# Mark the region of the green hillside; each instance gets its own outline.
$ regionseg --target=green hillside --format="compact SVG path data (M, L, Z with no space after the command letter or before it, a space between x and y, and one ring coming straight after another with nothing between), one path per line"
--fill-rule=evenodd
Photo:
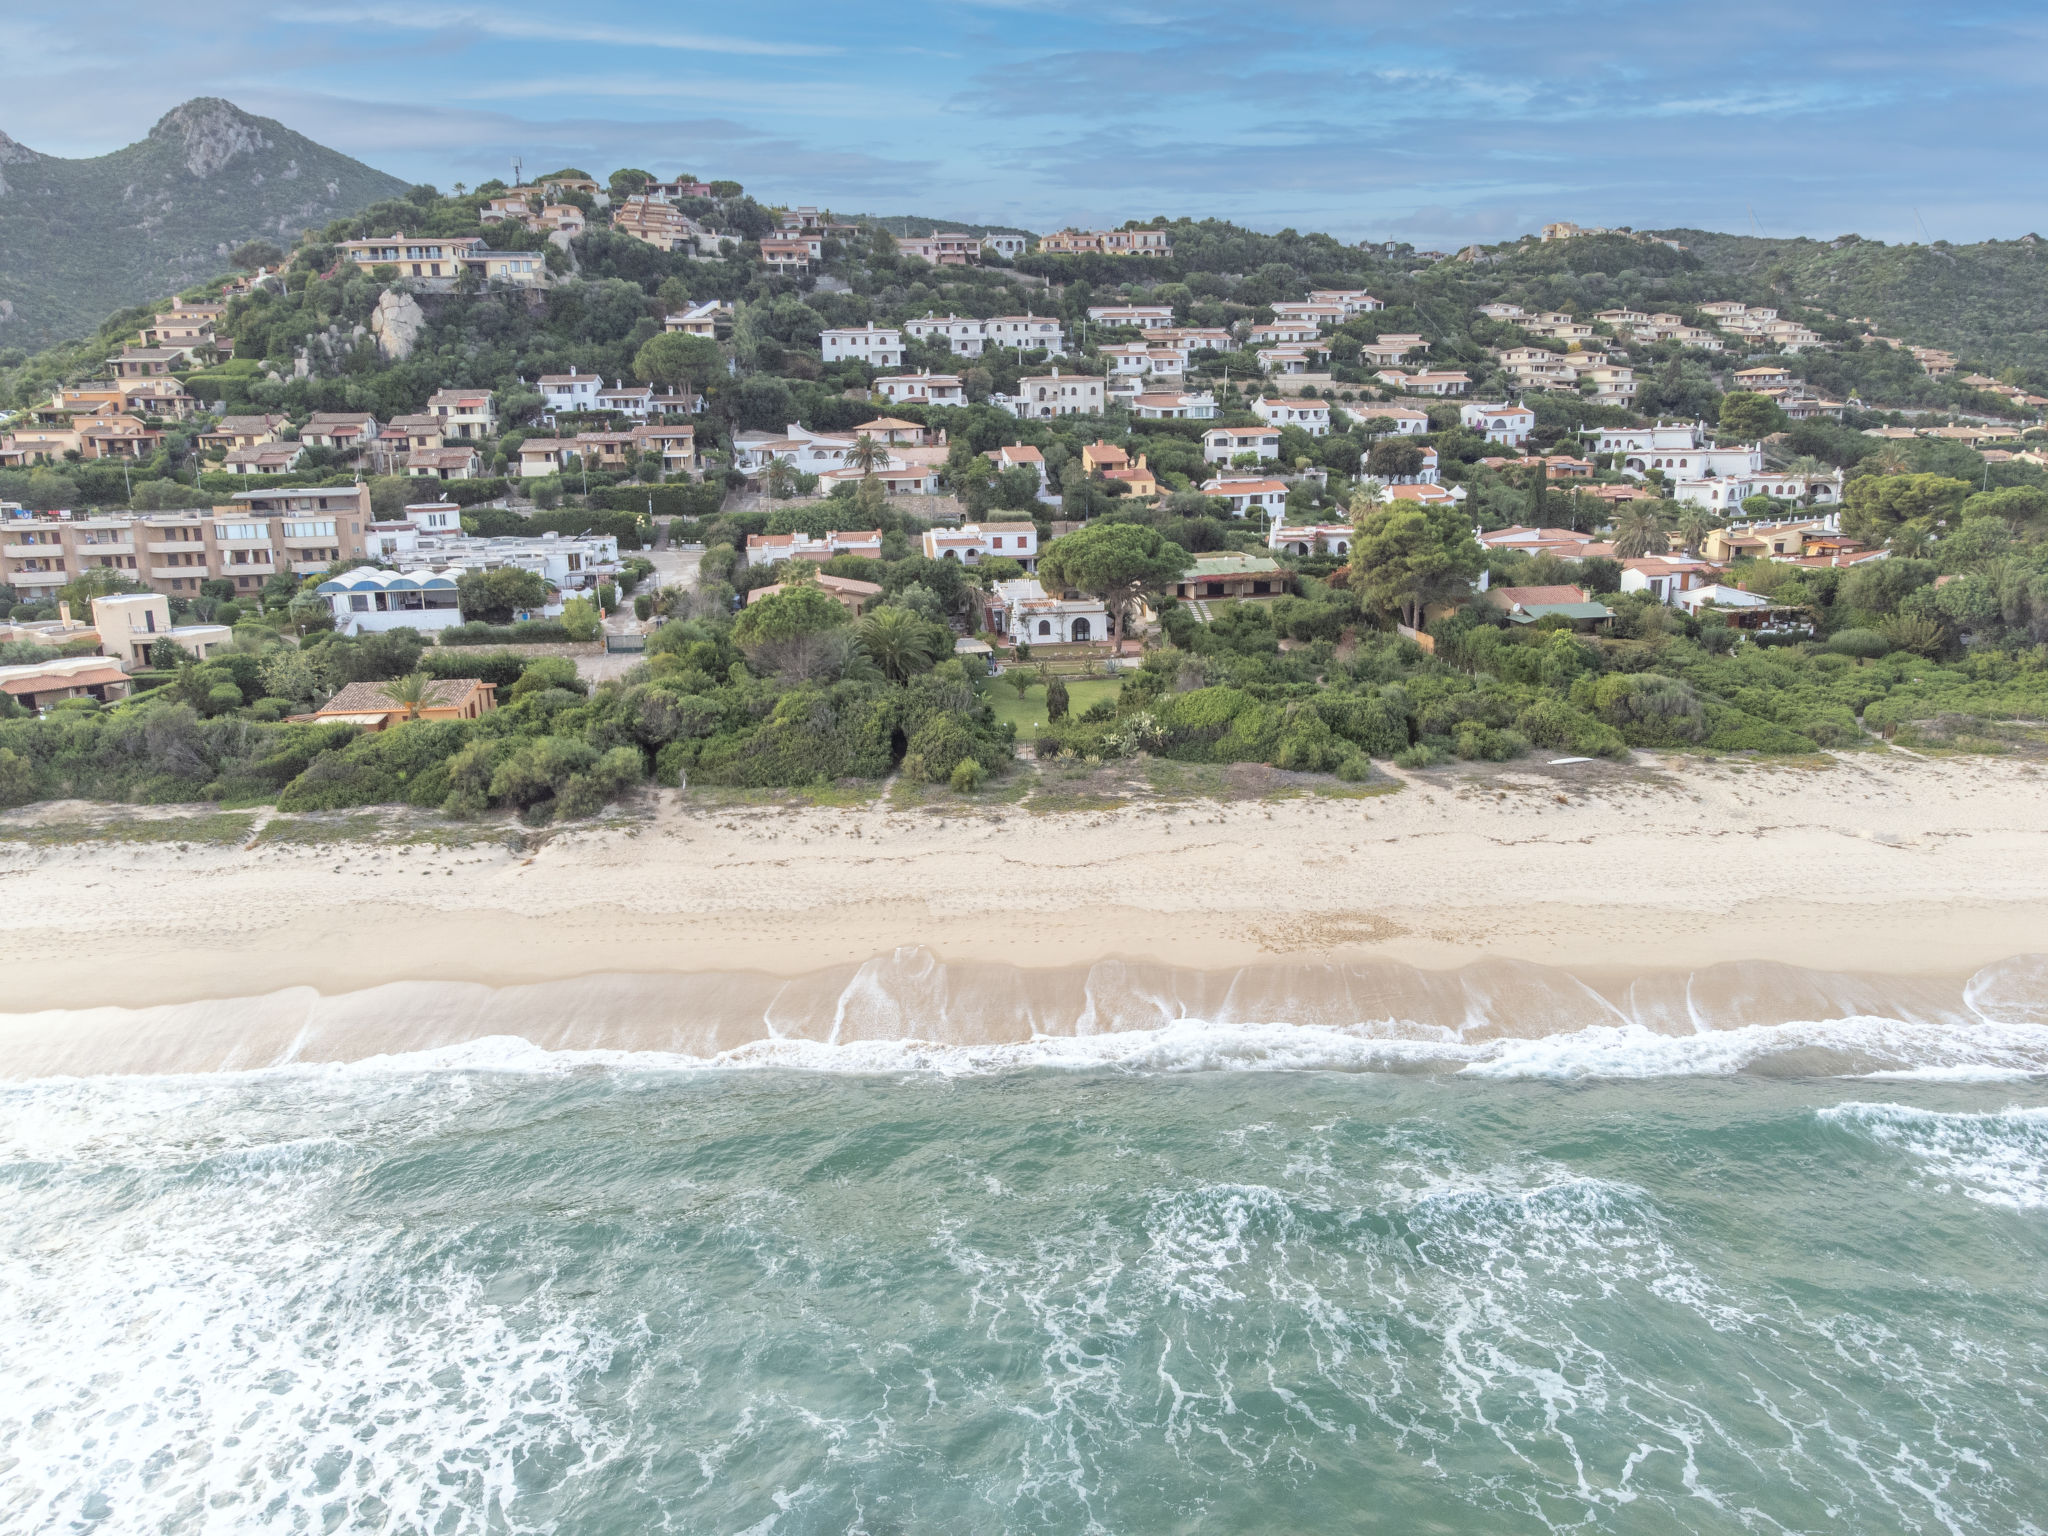
M109 312L212 277L225 267L227 252L245 240L266 236L289 248L302 231L406 190L403 182L220 99L200 97L167 113L142 141L101 157L68 160L41 154L0 133L0 348L33 348L91 332Z
M1707 271L1741 280L1746 291L1774 293L1842 316L1872 318L1883 332L1916 344L1941 346L1994 365L2048 365L2048 249L2036 235L1974 244L1890 245L1848 234L1830 242L1807 239L1777 240L1681 229L1659 232L1687 245Z

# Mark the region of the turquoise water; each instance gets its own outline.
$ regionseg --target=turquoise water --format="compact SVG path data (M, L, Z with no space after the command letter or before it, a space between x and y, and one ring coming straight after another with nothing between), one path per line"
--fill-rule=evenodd
M478 1069L443 1060L201 1078L79 1080L0 1087L0 1528L8 1532L1103 1532L2027 1532L2048 1520L2048 1078L1925 1081L1726 1074L1577 1082L1450 1073L1011 1071L965 1075L702 1071L626 1063Z

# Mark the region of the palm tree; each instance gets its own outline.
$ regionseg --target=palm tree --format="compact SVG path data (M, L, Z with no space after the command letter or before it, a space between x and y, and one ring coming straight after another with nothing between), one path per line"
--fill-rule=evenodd
M930 669L935 661L932 626L907 608L882 607L861 621L858 632L860 641L868 656L890 681L899 682Z
M764 477L766 488L771 496L783 500L793 494L796 472L789 461L780 457L772 459Z
M1901 475L1911 472L1912 460L1903 444L1895 442L1885 442L1864 458L1862 463L1872 468L1880 475Z
M1662 513L1640 506L1623 514L1617 523L1617 535L1613 543L1614 554L1617 559L1628 560L1666 552L1668 545Z
M401 677L385 685L382 691L385 699L403 710L403 719L407 721L419 718L425 706L432 701L433 681L426 672L415 672Z
M858 469L865 475L871 474L889 461L888 449L869 434L863 433L858 436L847 457L848 466Z
M1693 506L1681 515L1677 527L1687 553L1696 558L1705 539L1717 524L1702 507Z

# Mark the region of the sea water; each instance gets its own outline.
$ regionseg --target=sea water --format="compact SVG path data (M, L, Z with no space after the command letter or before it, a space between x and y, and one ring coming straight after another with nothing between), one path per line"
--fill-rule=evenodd
M1202 1025L1017 1050L710 1063L489 1042L380 1060L207 1075L50 1079L0 1086L0 1530L11 1532L1111 1533L2028 1532L2048 1524L2048 1034L2025 1019L1924 1036L1899 1020L1853 1019L1665 1038L1628 1026L1474 1049L1356 1042L1340 1032Z

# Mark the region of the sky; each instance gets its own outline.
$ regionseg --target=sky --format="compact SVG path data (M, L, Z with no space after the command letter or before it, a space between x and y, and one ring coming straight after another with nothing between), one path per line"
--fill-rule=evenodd
M746 4L219 0L200 6L7 0L7 46L0 50L0 130L46 154L98 155L141 137L163 112L192 96L218 95L399 176L444 187L573 164L602 178L618 166L739 180L761 201L1054 229L1181 214L1445 248L1517 237L1550 222L1899 240L2012 238L2044 226L2041 150L2048 124L2048 7L2035 0L1514 0L1487 4L1397 0L952 0L854 5L816 0L747 0Z

